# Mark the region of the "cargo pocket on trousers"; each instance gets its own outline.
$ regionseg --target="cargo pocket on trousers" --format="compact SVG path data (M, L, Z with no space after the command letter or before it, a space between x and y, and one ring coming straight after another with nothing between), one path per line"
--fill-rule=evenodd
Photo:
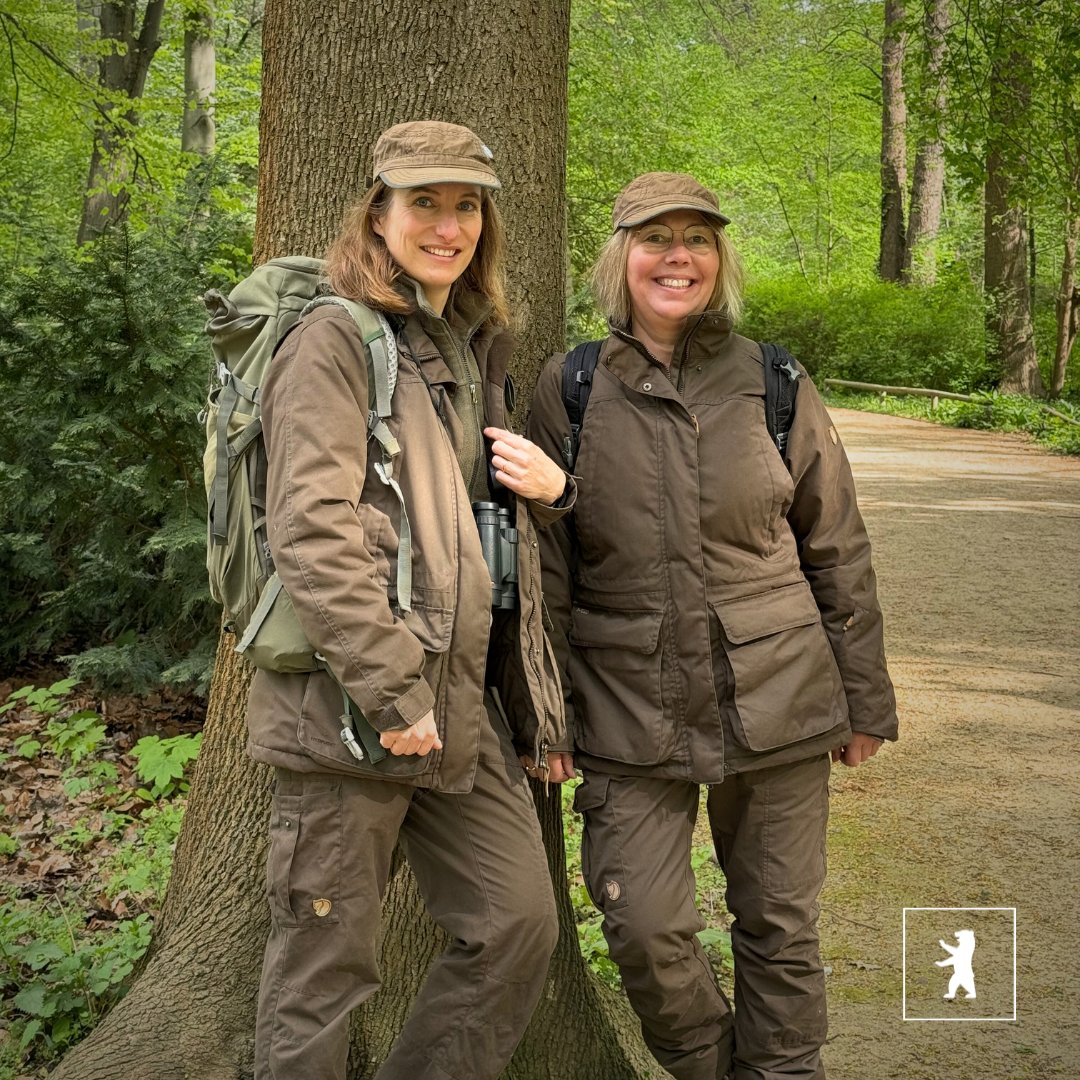
M273 918L278 926L291 928L338 923L342 849L342 813L340 785L320 779L323 789L306 794L273 795L270 828L270 847L267 864L267 892Z
M595 756L632 764L657 764L671 755L672 727L665 720L661 634L664 618L663 610L626 611L573 606L569 639L573 647L568 665L576 709L575 740L580 749Z
M604 912L627 904L627 898L619 838L611 807L608 803L611 778L603 774L589 773L584 776L574 794L573 809L584 816L581 844L582 877L587 891L595 907Z
M839 672L808 582L802 581L767 592L711 604L724 631L724 647L735 681L735 716L732 721L736 737L751 751L769 750L821 734L845 721L846 701Z

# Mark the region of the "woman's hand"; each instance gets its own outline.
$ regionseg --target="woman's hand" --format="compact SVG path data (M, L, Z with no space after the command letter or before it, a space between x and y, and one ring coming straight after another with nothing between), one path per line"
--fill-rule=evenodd
M489 427L483 433L492 440L492 462L496 470L496 478L509 489L522 497L551 505L562 497L566 483L566 476L562 468L537 446L522 436L504 429Z
M529 776L540 781L560 784L569 779L575 778L576 774L573 763L573 757L571 753L558 751L548 751L546 769L537 767L532 758L526 755L519 758L524 769Z
M833 750L831 754L833 763L838 762L850 767L856 767L876 754L883 742L882 738L861 732L853 732L851 739L847 745Z
M395 756L411 755L423 756L435 749L441 749L443 745L438 735L433 711L429 711L425 716L407 728L388 731L380 733L380 744Z

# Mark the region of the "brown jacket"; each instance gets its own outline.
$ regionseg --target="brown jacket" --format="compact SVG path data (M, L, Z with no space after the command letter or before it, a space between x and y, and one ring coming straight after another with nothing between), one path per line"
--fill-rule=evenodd
M515 499L519 544L519 606L515 612L492 614L491 588L468 495L455 451L462 441L461 423L449 400L456 383L433 337L448 349L470 343L481 374L487 423L506 426L504 387L511 344L509 334L483 324L488 310L481 298L466 295L450 316L450 326L427 311L398 320L399 370L389 427L403 449L393 472L403 491L412 531L413 559L412 610L402 615L395 606L399 509L395 493L377 476L378 447L367 440L368 376L362 341L355 323L341 307L323 306L310 313L282 344L263 387L262 412L268 456L268 537L275 564L304 631L349 695L377 731L411 726L433 708L444 748L425 756L389 756L376 765L357 763L340 740L342 693L329 673L288 674L257 672L248 705L249 749L255 759L297 771L342 771L461 793L472 787L486 680L496 685L506 706L516 747L539 758L563 732L561 687L542 624L539 557L534 520L542 525L566 512Z
M726 316L712 311L687 319L669 376L629 334L615 329L602 348L582 429L576 467L580 488L574 513L541 536L546 603L555 627L553 639L567 691L568 720L578 761L587 768L718 782L729 772L808 757L845 743L852 728L889 739L896 738L895 700L883 653L882 620L866 536L845 451L811 381L801 380L785 465L765 430L763 360L759 345L732 332ZM540 376L527 434L550 454L561 451L569 426L561 393L562 356L553 357Z

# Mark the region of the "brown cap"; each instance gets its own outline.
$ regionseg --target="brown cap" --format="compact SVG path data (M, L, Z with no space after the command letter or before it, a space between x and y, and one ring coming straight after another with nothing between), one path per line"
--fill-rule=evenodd
M444 182L473 183L486 188L497 189L501 187L492 165L493 153L471 130L463 126L429 120L404 123L393 126L382 133L374 147L372 175L379 178L390 188L404 188Z
M651 172L637 177L628 184L617 197L613 210L613 228L618 229L636 225L673 210L693 210L718 220L721 225L727 225L731 220L720 212L716 195L702 185L690 175L664 172Z

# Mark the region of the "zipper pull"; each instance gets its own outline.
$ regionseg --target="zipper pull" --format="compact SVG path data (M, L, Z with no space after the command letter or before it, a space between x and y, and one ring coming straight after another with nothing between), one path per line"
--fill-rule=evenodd
M699 422L696 414L691 413L690 417L695 428L696 435L699 440L701 436L701 432Z
M542 771L544 778L544 786L545 798L549 794L550 784L549 778L550 774L547 761L549 744L547 740L542 738L540 742L540 750L538 760L538 768Z

